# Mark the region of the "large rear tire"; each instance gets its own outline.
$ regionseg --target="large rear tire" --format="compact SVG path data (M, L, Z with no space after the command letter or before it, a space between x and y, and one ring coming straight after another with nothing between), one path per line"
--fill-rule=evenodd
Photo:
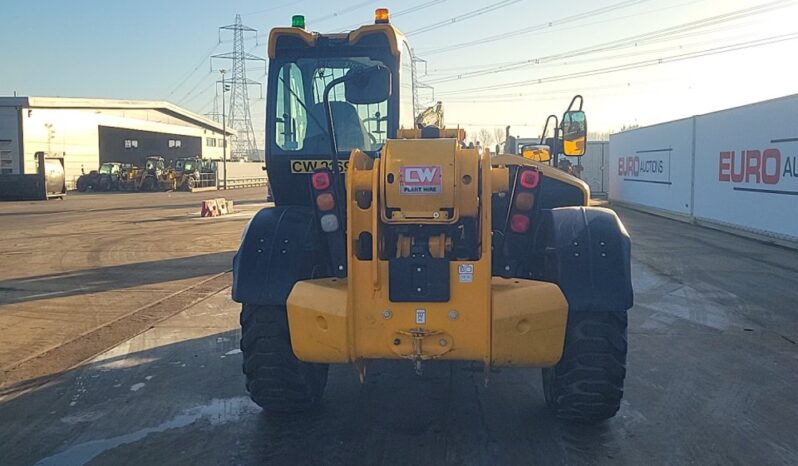
M142 185L142 191L149 192L154 192L158 190L157 187L158 184L154 178L150 176L150 177L145 178Z
M543 369L543 389L547 404L559 419L585 423L597 423L613 417L620 408L626 372L627 338L627 315L626 311L614 312L585 311L569 313L563 355L559 363L551 368Z
M243 355L243 370L246 377L246 387L252 400L266 411L281 413L301 412L311 410L320 404L327 379L328 365L305 363L298 360L292 350L286 310L285 306L265 306L246 304L242 305L241 322L242 329L241 348Z
M110 177L106 176L104 176L99 178L97 187L97 191L104 192L110 191L111 189L111 181Z

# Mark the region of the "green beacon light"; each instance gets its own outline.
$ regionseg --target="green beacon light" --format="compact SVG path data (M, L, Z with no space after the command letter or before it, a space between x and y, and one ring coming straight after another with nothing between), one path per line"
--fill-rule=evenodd
M293 28L294 27L305 29L305 17L302 15L293 15L291 23Z

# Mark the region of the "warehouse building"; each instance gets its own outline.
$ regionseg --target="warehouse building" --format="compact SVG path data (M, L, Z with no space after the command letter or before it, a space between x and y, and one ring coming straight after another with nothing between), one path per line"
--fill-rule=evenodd
M123 162L139 164L148 156L159 155L168 161L181 157L199 156L211 159L223 159L223 133L221 124L167 102L154 101L35 97L0 97L0 174L27 174L36 172L35 153L41 151L64 155L67 187L72 189L81 173L96 169L103 162ZM228 148L230 136L235 133L228 129Z

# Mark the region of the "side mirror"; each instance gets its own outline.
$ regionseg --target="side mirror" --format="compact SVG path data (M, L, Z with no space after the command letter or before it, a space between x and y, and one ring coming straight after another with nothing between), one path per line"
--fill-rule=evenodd
M584 156L586 149L586 144L587 126L585 113L580 110L576 111L568 111L564 113L562 121L563 154L567 156Z
M347 73L345 83L345 96L347 101L353 104L375 104L387 100L391 95L391 72L387 67L379 65L370 67L365 69L351 70Z
M533 146L525 146L522 150L522 156L527 159L537 162L547 162L551 159L551 155L550 148L545 145L535 145Z

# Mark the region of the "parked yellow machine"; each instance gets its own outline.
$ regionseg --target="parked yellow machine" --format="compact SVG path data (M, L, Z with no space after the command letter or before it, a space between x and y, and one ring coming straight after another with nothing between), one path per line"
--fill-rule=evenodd
M379 9L374 23L345 34L322 35L305 31L303 18L295 18L293 27L271 31L267 110L267 164L277 206L261 210L248 225L234 263L233 299L242 303L242 346L247 387L253 400L268 411L312 410L321 400L329 363L352 363L365 379L369 360L402 358L412 362L420 375L427 360L480 361L487 377L492 366L544 367L543 380L547 403L560 418L591 422L607 419L617 412L623 392L626 351L626 311L632 306L629 235L611 210L589 207L589 189L584 182L550 166L514 154L491 157L488 151L464 147L462 130L414 126L413 105L402 93L411 77L402 71L410 58L404 37L389 23L387 10ZM585 115L580 108L562 116L562 148L572 156L586 138Z
M148 156L145 160L142 168L134 166L125 172L120 178L119 185L119 189L123 191L143 191L147 192L176 190L178 186L176 174L172 169L166 168L164 159L159 156Z

